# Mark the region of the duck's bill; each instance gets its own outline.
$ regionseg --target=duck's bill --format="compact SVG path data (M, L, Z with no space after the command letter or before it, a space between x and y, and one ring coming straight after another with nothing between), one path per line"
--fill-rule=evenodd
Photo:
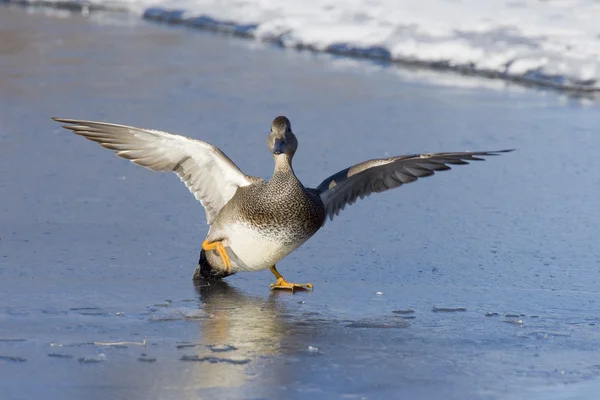
M285 150L286 144L284 139L279 139L279 138L275 140L275 141L273 149L273 153L277 155L277 154L281 154L285 152Z

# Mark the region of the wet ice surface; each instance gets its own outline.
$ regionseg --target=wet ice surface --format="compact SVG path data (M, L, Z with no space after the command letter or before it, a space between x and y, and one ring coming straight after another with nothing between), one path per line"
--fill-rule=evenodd
M3 7L0 18L4 38L0 46L0 290L0 390L6 399L197 398L335 398L528 399L593 398L600 387L598 309L600 258L596 250L600 177L595 167L600 141L596 132L600 118L595 104L585 106L551 93L452 89L405 82L386 70L340 70L330 57L309 55L201 33L158 26L99 25L81 18L57 19ZM518 152L463 167L363 201L351 207L277 267L290 281L314 283L313 293L269 293L270 273L237 274L223 283L194 285L190 280L206 229L202 209L174 176L151 173L59 128L49 116L95 119L167 130L204 139L219 146L248 173L268 177L273 165L264 143L272 117L288 114L300 141L294 169L308 186L357 161L380 156L423 151L518 148Z

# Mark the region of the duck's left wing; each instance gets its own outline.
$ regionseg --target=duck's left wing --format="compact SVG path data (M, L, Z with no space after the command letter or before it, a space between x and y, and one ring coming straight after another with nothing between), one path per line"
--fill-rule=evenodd
M348 205L352 204L359 198L363 198L375 192L382 192L417 180L417 179L433 175L435 171L450 170L448 164L453 165L469 164L469 161L482 161L484 156L493 156L514 150L501 150L498 151L462 152L407 155L382 159L377 159L366 161L343 170L324 180L317 188L325 207L326 213L330 220Z
M205 209L208 225L212 223L222 208L233 196L239 187L247 186L262 179L246 175L218 148L206 142L160 131L102 122L56 118L52 118L56 121L66 123L64 127L115 152L119 156L151 170L176 173L181 180Z

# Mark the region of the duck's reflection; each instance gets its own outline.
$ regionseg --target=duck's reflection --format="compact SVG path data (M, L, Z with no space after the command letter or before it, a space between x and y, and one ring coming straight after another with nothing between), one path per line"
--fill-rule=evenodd
M268 357L280 354L282 342L291 329L281 303L277 301L275 293L267 298L252 297L222 281L196 281L195 288L200 297L201 308L207 313L207 317L198 320L199 326L199 342L185 354L194 354L191 358L194 362L193 373L196 378L197 388L229 388L240 387L252 380L274 379L278 385L285 385L288 380L284 371L271 371L260 362L267 362Z
M275 297L272 295L266 299L247 295L223 281L210 282L204 281L196 281L195 288L200 297L201 306L209 315L208 319L201 319L201 340L206 346L232 345L245 352L255 352L259 355L270 355L277 354L280 340L286 329L286 322L280 317L283 313L282 305L275 301Z

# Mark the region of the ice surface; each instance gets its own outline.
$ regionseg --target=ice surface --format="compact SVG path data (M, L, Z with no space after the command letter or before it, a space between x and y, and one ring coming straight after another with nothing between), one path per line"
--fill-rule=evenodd
M407 82L389 71L333 68L332 58L151 24L102 26L78 16L66 20L28 13L18 7L4 7L0 13L3 55L0 64L0 170L0 353L1 399L193 399L366 398L526 400L595 399L600 385L600 314L600 261L598 250L600 171L594 167L600 148L598 103L582 106L575 100L549 92L468 90ZM269 177L274 165L264 143L271 121L280 113L290 116L300 141L294 169L303 182L311 186L340 169L364 159L415 152L517 147L517 152L436 176L356 203L278 266L287 279L315 284L313 293L271 293L271 272L235 274L224 282L192 285L191 278L206 229L201 208L175 176L148 172L59 127L49 116L84 118L162 129L208 141L222 148L246 173ZM144 342L148 345L97 345L93 342ZM466 308L464 312L433 312L433 307Z
M210 29L223 30L261 40L275 41L286 47L299 47L347 55L382 59L421 66L435 67L568 89L600 90L600 26L597 22L600 15L600 3L593 0L526 0L516 1L500 0L478 1L424 0L417 2L406 0L335 1L311 0L296 2L268 0L122 0L118 2L105 0L77 1L43 0L47 3L79 5L84 13L94 8L109 9L127 9L151 19L187 24ZM39 0L7 0L18 2L39 2Z

